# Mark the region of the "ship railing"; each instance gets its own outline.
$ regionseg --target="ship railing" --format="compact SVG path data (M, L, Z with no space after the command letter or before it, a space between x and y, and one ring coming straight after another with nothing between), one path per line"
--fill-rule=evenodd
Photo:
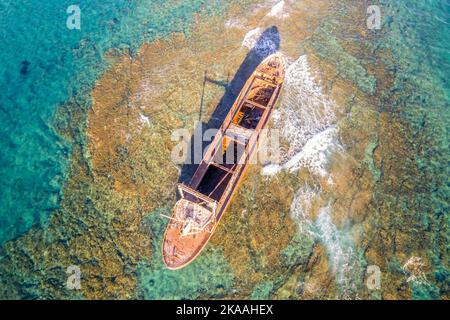
M214 215L217 207L217 201L205 195L190 187L183 184L178 184L178 190L182 198L193 202L200 205L205 205L211 209ZM189 199L190 197L194 199Z

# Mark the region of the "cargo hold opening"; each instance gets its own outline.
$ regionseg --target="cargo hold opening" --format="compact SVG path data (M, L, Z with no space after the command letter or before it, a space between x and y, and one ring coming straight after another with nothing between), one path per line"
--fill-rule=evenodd
M213 165L209 165L200 183L197 188L197 191L217 201L220 199L226 188L232 176L231 172L226 171L218 167Z
M233 170L236 164L239 164L239 161L242 157L245 151L245 146L244 144L233 139L225 136L222 140L220 144L220 148L215 155L213 160L214 162L223 166L229 169Z
M256 91L254 94L252 91L252 95L249 99L249 100L257 103L263 106L267 106L269 103L272 96L274 92L275 88L271 86L265 86L267 87L262 86L264 87L259 87L255 89Z
M248 103L244 103L243 105L238 112L233 120L233 123L247 129L252 129L252 130L256 128L264 112L261 108L252 105Z

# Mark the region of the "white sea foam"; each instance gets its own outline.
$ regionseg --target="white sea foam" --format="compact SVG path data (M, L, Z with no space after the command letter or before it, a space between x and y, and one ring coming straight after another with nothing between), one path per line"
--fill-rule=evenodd
M264 166L261 171L261 174L267 176L271 176L276 174L280 172L283 168L281 165L275 164L269 164L265 166Z
M275 127L279 129L282 137L288 141L289 149L283 156L283 165L270 165L263 168L262 175L273 175L283 169L294 171L306 166L312 174L324 177L328 175L327 168L330 156L334 153L342 149L337 138L337 130L334 124L336 120L334 112L334 104L322 91L311 72L305 55L294 61L289 63L286 74L284 91L279 110L275 112L273 118Z
M332 272L340 289L340 298L348 298L353 299L357 298L358 289L361 285L362 274L364 270L353 243L345 230L339 230L333 223L331 217L331 206L322 207L319 210L317 218L314 222L311 217L313 204L320 196L322 191L320 187L307 185L303 185L296 193L290 209L290 213L297 225L302 236L309 236L323 244L326 249L329 260L329 264Z
M330 127L315 135L309 140L305 144L302 149L286 162L283 167L293 172L303 167L307 167L311 173L323 177L328 176L327 166L331 155L341 149L340 145L337 141L337 131L335 127Z
M334 112L334 103L323 93L321 88L312 74L308 63L307 56L303 55L288 67L286 74L284 92L281 103L280 114L276 123L282 130L283 136L289 141L290 145L288 156L291 156L299 151L305 144L310 139L318 133L323 131L331 126L336 120Z
M255 50L258 55L262 57L265 57L269 55L278 51L279 41L279 36L278 31L274 29L265 31L263 28L258 27L247 32L242 43L242 45L246 47L251 50Z
M283 18L288 16L289 15L285 12L286 4L284 0L283 0L281 1L280 1L272 7L268 14L267 15L268 17L272 17Z
M262 3L258 3L253 5L249 11L250 12L254 13L252 14L254 15L258 14L261 10L267 10L267 8L271 8L279 2L279 0L266 0Z
M279 129L282 136L289 144L289 148L282 156L283 161L280 165L272 164L265 166L262 170L262 174L269 175L275 174L282 170L295 171L305 167L316 177L324 177L329 176L328 166L331 155L345 150L338 141L338 131L335 124L336 120L334 102L323 93L320 85L313 76L306 56L302 56L295 61L288 61L288 65L280 108L273 116L274 126ZM362 267L352 241L346 230L339 230L333 223L331 217L331 206L321 208L315 222L311 217L312 206L315 200L319 200L322 191L318 182L316 186L304 185L298 189L291 205L291 215L298 225L300 233L305 236L311 236L322 243L326 248L332 270L336 278L336 282L339 286L341 297L346 298L355 298L358 287L361 283ZM330 176L327 183L333 184Z
M327 206L319 210L318 216L315 222L317 236L319 240L326 247L329 258L329 262L341 291L342 298L348 298L353 299L357 298L358 287L361 285L363 267L354 248L353 243L346 232L337 229L337 227L333 224L330 213L331 213L331 207Z
M144 115L141 113L139 113L139 117L141 124L146 125L150 125L150 119L149 117Z
M283 164L269 164L263 167L261 171L262 175L270 176L279 173L282 169L291 171L289 172L294 172L304 167L308 169L314 175L322 177L329 177L328 183L333 185L333 181L328 172L329 159L333 153L343 150L337 139L337 129L333 126L315 135L309 140L306 143L300 151L292 156Z
M284 1L280 1L274 6L273 6L271 10L268 14L268 16L274 16L279 15L283 11L285 4L285 2Z
M312 227L312 220L310 216L311 212L312 203L320 194L321 190L317 187L312 187L308 185L304 185L297 191L293 201L290 208L290 212L291 216L297 223L301 234L308 234L316 236Z
M257 41L257 39L261 36L262 32L262 28L258 27L256 28L251 30L247 32L243 40L242 45L248 48L248 49L252 49L255 45Z

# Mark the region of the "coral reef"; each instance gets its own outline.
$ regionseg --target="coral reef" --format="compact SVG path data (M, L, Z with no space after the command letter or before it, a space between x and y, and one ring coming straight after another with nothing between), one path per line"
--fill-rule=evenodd
M55 120L58 131L74 144L71 165L60 208L56 210L45 228L33 228L25 235L7 243L2 249L0 261L0 296L6 298L104 298L187 299L205 298L298 299L407 299L448 298L448 202L448 144L442 143L446 131L436 112L428 114L425 109L432 104L436 110L445 110L445 95L434 80L407 76L410 67L392 45L380 45L390 34L366 32L363 3L306 0L301 2L283 1L283 5L266 2L243 6L229 5L226 18L214 16L200 18L188 33L172 33L169 38L144 44L136 53L113 51L106 55L111 64L93 88L91 106L74 99L60 108ZM185 127L190 133L214 123L214 116L232 95L230 79L246 58L252 38L273 25L277 26L281 50L289 60L289 76L271 127L282 129L281 164L251 166L244 181L206 249L193 264L179 271L165 270L161 260L160 243L165 224L161 213L168 214L175 202L176 183L183 179L186 167L171 161L171 153L177 141L171 140L174 130ZM81 270L81 290L70 290L65 286L67 266L78 265ZM377 265L381 271L381 289L370 290L365 284L368 265Z

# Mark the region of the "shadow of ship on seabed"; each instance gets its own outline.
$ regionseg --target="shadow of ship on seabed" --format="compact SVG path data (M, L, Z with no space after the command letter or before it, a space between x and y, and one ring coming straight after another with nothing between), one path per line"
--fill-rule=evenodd
M184 183L188 183L199 165L194 163L195 155L194 140L194 136L203 137L203 132L211 128L219 128L232 106L244 85L253 72L265 58L278 51L280 46L280 35L276 26L272 26L264 31L259 37L252 48L248 53L231 81L227 82L214 80L207 77L207 72L205 71L202 96L200 104L199 119L201 121L203 105L203 99L206 82L225 87L225 92L212 114L208 123L200 122L190 140L189 154L181 170L179 182ZM210 142L203 141L201 150L202 154L196 156L201 159L205 149Z

